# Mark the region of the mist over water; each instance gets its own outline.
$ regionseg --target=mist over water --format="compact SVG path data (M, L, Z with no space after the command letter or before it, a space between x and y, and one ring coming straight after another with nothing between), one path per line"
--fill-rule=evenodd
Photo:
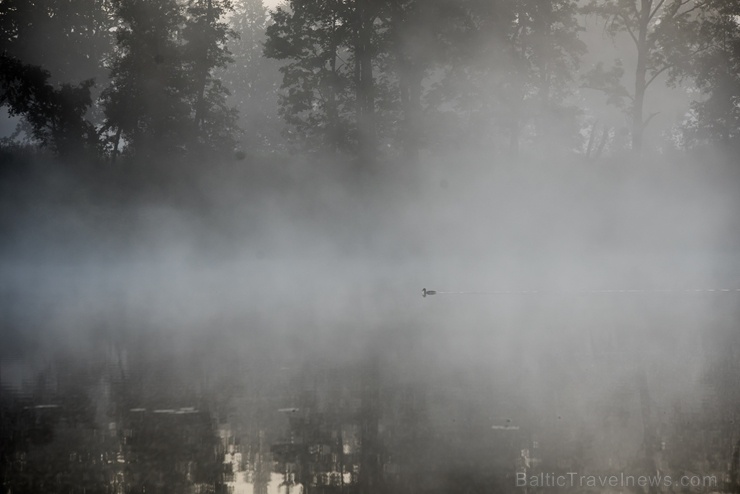
M703 382L712 364L729 357L722 341L735 333L738 292L680 292L684 289L736 288L740 272L731 251L737 240L727 230L734 220L734 194L723 173L707 177L699 167L623 169L552 163L491 168L471 161L451 168L446 159L429 160L414 187L392 180L356 185L327 177L319 184L299 175L288 185L255 184L243 194L228 182L209 182L195 208L178 209L166 203L116 207L82 204L29 211L12 228L2 267L3 339L2 379L5 389L28 389L40 374L63 373L65 366L122 359L130 372L155 386L183 388L180 397L159 390L147 400L162 408L188 406L188 399L217 408L249 396L274 396L273 417L254 419L276 437L282 431L276 408L298 406L290 380L309 372L338 372L379 358L382 394L408 386L425 394L428 426L443 433L463 426L479 428L472 443L490 441L505 453L502 465L512 461L492 426L512 424L532 432L557 457L575 442L586 441L593 468L628 463L643 442L639 377L644 368L655 420L667 427L677 408L699 409L712 393ZM440 294L421 298L421 287L438 290L505 293ZM633 293L586 293L583 290L647 290Z

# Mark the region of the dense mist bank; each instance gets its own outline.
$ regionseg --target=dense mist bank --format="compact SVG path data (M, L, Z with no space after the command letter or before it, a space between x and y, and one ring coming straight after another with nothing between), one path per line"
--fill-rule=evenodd
M393 428L408 394L421 409L417 424L429 432L424 462L426 483L442 485L464 472L505 485L516 443L490 428L515 424L539 445L547 468L579 464L581 469L629 468L644 442L641 390L648 389L656 428L664 441L699 441L676 425L692 419L721 427L738 394L731 364L736 361L738 292L684 292L680 289L740 288L740 265L736 258L738 169L720 163L677 161L587 163L575 161L490 163L484 157L424 158L415 170L389 168L364 178L339 173L332 163L308 164L294 160L212 163L207 167L167 166L163 181L120 186L123 170L73 167L42 161L3 178L2 335L1 375L6 399L16 393L35 401L69 402L72 388L98 404L106 379L126 383L126 392L111 390L125 409L197 407L277 441L285 427L275 409L305 405L305 393L320 393L319 408L330 411L345 401L340 392L376 365L381 423ZM457 291L509 291L513 293L421 296L421 288ZM582 290L679 290L670 292L586 293Z
M733 256L739 241L736 225L738 170L722 165L670 160L639 163L512 163L490 167L483 158L425 159L413 173L391 169L366 179L338 178L332 166L311 166L297 161L212 164L207 168L169 168L169 181L129 189L119 188L118 171L89 169L76 174L53 163L38 164L24 175L5 176L3 200L3 291L17 318L38 318L33 327L64 336L101 322L116 328L121 310L132 327L140 318L151 331L211 332L212 320L250 318L289 333L331 335L348 325L361 334L374 328L401 326L438 308L463 312L454 325L464 334L473 320L485 326L498 320L485 312L500 302L490 297L455 297L421 300L420 288L459 290L538 290L734 288L740 279L740 267ZM580 297L558 301L557 307L574 306L602 322L611 319L610 311L589 310L590 302L612 304L657 303L655 310L673 306L672 296L648 295L596 301ZM526 297L510 295L501 304L539 304ZM11 333L28 334L19 322L10 322ZM696 301L689 295L678 306L686 308ZM435 331L447 332L438 321Z

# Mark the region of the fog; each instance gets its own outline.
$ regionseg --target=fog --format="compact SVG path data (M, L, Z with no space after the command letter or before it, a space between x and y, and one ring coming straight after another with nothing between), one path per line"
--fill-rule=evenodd
M26 425L12 413L44 405L93 410L90 428L110 432L121 464L152 471L131 441L139 433L156 446L161 430L132 425L137 410L204 412L203 433L220 445L216 464L235 451L251 459L234 470L253 472L243 480L216 480L233 492L258 492L260 461L270 462L269 493L300 484L309 492L324 492L310 453L283 453L286 444L319 447L311 428L342 442L356 424L360 454L341 442L338 454L359 467L334 492L400 492L405 484L411 492L515 492L517 473L712 475L725 479L736 471L738 330L740 283L737 186L740 172L730 153L666 151L659 130L650 130L643 157L621 151L616 145L597 161L573 149L570 140L543 154L525 142L518 156L501 152L501 135L462 145L422 148L416 161L392 156L359 173L354 159L330 152L273 153L269 158L220 156L193 164L164 154L164 167L110 163L66 166L45 153L3 164L0 263L0 379L5 413L21 431ZM603 101L581 87L570 98L586 102L581 136L595 120L615 127L620 119L598 109ZM650 101L666 114L682 116L689 108L681 89L667 88ZM29 438L14 443L17 451L48 451L29 426ZM15 450L3 456L3 482L15 485ZM594 60L599 55L598 25L583 37ZM195 481L186 489L160 483L154 492L196 492ZM125 493L145 482L125 468ZM70 431L63 419L54 426L58 440ZM730 492L730 482L700 491ZM676 125L676 118L664 117L663 129ZM83 448L71 439L69 451Z
M294 171L289 185L253 184L247 194L232 184L206 179L198 211L181 211L165 204L108 209L84 204L68 208L48 204L15 220L2 268L4 316L3 385L22 389L51 367L60 354L74 360L99 359L118 344L128 352L131 365L140 360L185 365L185 373L213 380L208 396L224 393L220 379L249 388L265 381L284 406L298 406L274 379L281 369L299 375L311 364L329 370L355 365L371 357L381 359L383 387L410 385L431 393L428 405L433 427L447 427L463 413L480 415L482 434L506 416L546 437L551 448L565 448L570 434L591 434L593 462L598 465L630 459L642 442L638 374L646 368L651 402L664 421L676 405L699 408L708 395L702 380L710 364L724 358L721 340L735 333L738 293L678 291L736 287L740 266L732 254L736 239L729 237L736 207L733 186L690 164L681 169L605 170L582 165L549 164L491 169L468 157L451 168L448 159L430 159L413 179L356 184L300 176L307 171ZM512 291L508 293L439 294L422 298L421 288L456 291ZM647 290L634 293L588 293L592 290Z

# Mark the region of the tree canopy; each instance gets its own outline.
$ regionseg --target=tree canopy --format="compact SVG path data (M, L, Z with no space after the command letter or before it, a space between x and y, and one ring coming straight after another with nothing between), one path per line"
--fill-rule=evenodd
M564 0L380 0L285 1L269 13L260 0L43 0L36 2L7 1L0 4L0 39L8 74L3 79L4 103L10 114L26 119L17 132L64 155L92 149L103 158L168 156L198 160L229 156L237 148L258 153L290 149L301 153L348 158L366 168L384 160L416 161L422 151L482 142L500 156L516 156L524 144L530 153L581 152L590 125L581 87L597 89L626 114L632 151L642 152L645 129L660 110L654 110L649 89L657 85L693 85L700 95L687 109L680 146L734 141L737 129L737 2L686 0ZM583 58L591 55L583 39L584 19L598 18L605 33L617 43L630 40L634 59L601 60L582 71ZM594 143L595 125L585 155L612 138L605 130L600 145Z

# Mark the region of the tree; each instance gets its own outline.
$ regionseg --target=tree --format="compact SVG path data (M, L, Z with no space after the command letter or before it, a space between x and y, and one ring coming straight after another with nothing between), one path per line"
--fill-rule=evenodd
M118 22L117 33L117 49L112 63L110 76L111 82L102 95L104 109L106 118L104 130L112 133L110 143L113 159L118 155L123 138L129 151L141 156L148 156L157 151L163 154L182 155L187 142L193 134L190 106L183 96L187 83L187 75L183 69L181 52L179 44L180 28L184 21L181 9L176 0L115 0L115 15Z
M283 79L281 87L284 91L279 98L280 109L279 114L297 133L310 150L353 151L356 147L356 122L353 116L355 102L353 70L351 65L352 49L350 38L352 31L349 23L350 7L338 0L326 2L312 2L301 0L292 0L289 5L290 10L280 7L272 13L273 23L266 29L265 57L289 61L280 69Z
M234 10L229 19L230 25L238 36L230 41L229 46L234 62L220 75L230 93L228 101L236 107L239 112L239 125L244 131L245 144L252 149L273 149L279 146L280 136L280 123L277 112L277 94L280 83L280 75L276 61L264 57L264 45L269 14L261 0L238 0L234 5Z
M70 89L79 84L88 86L92 103L86 106L87 119L98 125L101 116L95 103L99 95L100 88L104 87L107 74L105 62L112 48L111 19L108 8L109 0L5 0L0 3L0 53L29 65L38 67L49 73L48 82L55 87L59 84L67 84ZM19 123L14 136L24 133L30 136L29 128L33 126L23 119ZM97 81L95 85L89 84L89 80Z
M183 51L186 72L191 75L187 79L192 85L185 91L190 94L191 105L194 110L193 119L198 144L204 149L213 152L220 150L233 150L237 116L236 111L227 105L228 90L214 74L215 69L224 69L233 60L227 46L227 41L236 35L225 20L225 15L233 10L230 0L191 0L186 11L187 15L183 31L184 46Z
M375 25L384 3L370 0L355 0L353 7L350 11L351 16L347 21L353 32L353 54L355 95L357 130L358 152L361 163L373 164L376 159L377 148L376 107L376 90L373 71L374 60L377 54L374 41Z
M279 8L273 13L273 24L268 27L265 53L268 57L289 62L281 68L283 77L280 113L312 149L328 149L334 152L348 152L356 155L362 164L370 166L377 160L379 149L379 134L378 115L388 101L395 79L389 71L388 52L384 50L389 31L389 10L394 2L390 0L375 2L367 0L316 2L304 0L292 0L287 9Z
M415 158L429 129L422 129L423 113L429 113L427 121L444 122L435 131L435 139L449 134L458 142L478 132L487 132L495 121L510 133L510 148L516 153L524 126L535 126L542 139L554 118L560 119L569 109L563 104L572 87L572 75L585 48L578 38L576 0L560 0L552 2L500 0L495 2L480 0L386 0L379 2L311 2L294 0L288 9L278 9L273 16L274 24L268 28L267 56L291 62L282 67L284 93L281 99L281 113L303 138L320 136L312 141L357 153L363 162L371 162L380 144L400 143L407 160Z
M625 32L634 44L636 55L636 60L632 92L624 87L621 81L624 70L620 62L608 70L599 65L586 75L587 85L604 92L608 95L609 101L625 110L631 120L632 151L638 155L642 151L644 130L657 113L652 113L645 118L644 111L646 94L648 89L662 73L677 68L692 56L685 49L681 39L682 35L694 29L697 12L704 4L695 0L592 0L584 9L585 13L598 15L606 19L606 31L613 37Z
M201 159L205 153L232 151L237 113L226 105L227 90L213 74L214 68L224 68L230 60L225 44L232 32L221 18L230 8L229 2L217 0L193 0L185 10L177 0L115 0L115 13L119 23L117 31L117 49L111 68L111 85L102 93L106 119L104 129L110 137L110 150L114 159L124 141L127 151L140 157L165 156L191 156Z
M702 141L717 142L727 147L740 137L740 62L740 26L737 19L740 14L740 2L713 0L705 3L699 18L699 24L694 41L696 56L691 59L691 63L684 67L683 74L692 77L698 87L707 97L692 104L692 118L684 130L686 141L691 145Z
M502 93L505 110L510 127L510 150L513 155L518 155L523 125L534 121L537 139L545 139L556 126L562 126L568 120L567 115L574 116L575 112L563 103L573 92L573 75L578 69L581 57L587 49L578 37L580 29L576 19L577 7L573 0L555 0L548 2L533 0L519 0L513 3L513 15L509 21L506 37L508 41L505 49L511 62L509 73L504 75Z
M439 32L447 47L438 63L445 75L430 94L431 103L438 108L445 108L447 115L458 121L456 139L466 136L488 141L499 134L508 140L508 149L513 156L517 154L526 129L535 140L545 141L556 119L561 127L564 115L576 113L564 103L573 90L573 76L586 46L577 38L580 29L576 20L576 2L569 0L542 2L533 0L497 1L466 0L446 7L448 23Z
M439 33L443 31L449 22L450 3L445 0L396 0L388 3L388 8L383 11L384 19L388 26L383 41L382 52L386 52L389 60L386 71L389 79L385 93L388 101L383 107L393 108L390 117L399 123L395 126L386 122L386 135L382 136L389 139L393 136L398 140L406 161L415 161L425 141L427 132L423 124L425 88L424 82L440 60L440 53L446 49Z
M438 142L444 145L457 144L474 139L483 138L482 133L488 133L498 100L495 89L497 70L505 62L498 37L505 31L503 19L510 17L503 13L501 2L484 2L476 0L466 0L458 2L439 2L438 17L446 21L438 29L437 37L439 48L433 62L433 70L437 75L432 80L431 86L424 99L437 127L431 130Z
M0 106L7 106L10 115L22 115L30 125L33 138L61 157L79 157L96 149L98 141L96 129L84 116L92 103L90 89L93 84L92 80L84 81L78 85L63 84L57 89L48 82L51 76L49 72L39 67L26 64L6 55L0 55Z
M103 80L106 76L103 60L110 53L112 40L110 34L111 20L108 0L4 0L0 5L0 51L30 65L40 66L51 73L52 82L75 83L89 79Z

